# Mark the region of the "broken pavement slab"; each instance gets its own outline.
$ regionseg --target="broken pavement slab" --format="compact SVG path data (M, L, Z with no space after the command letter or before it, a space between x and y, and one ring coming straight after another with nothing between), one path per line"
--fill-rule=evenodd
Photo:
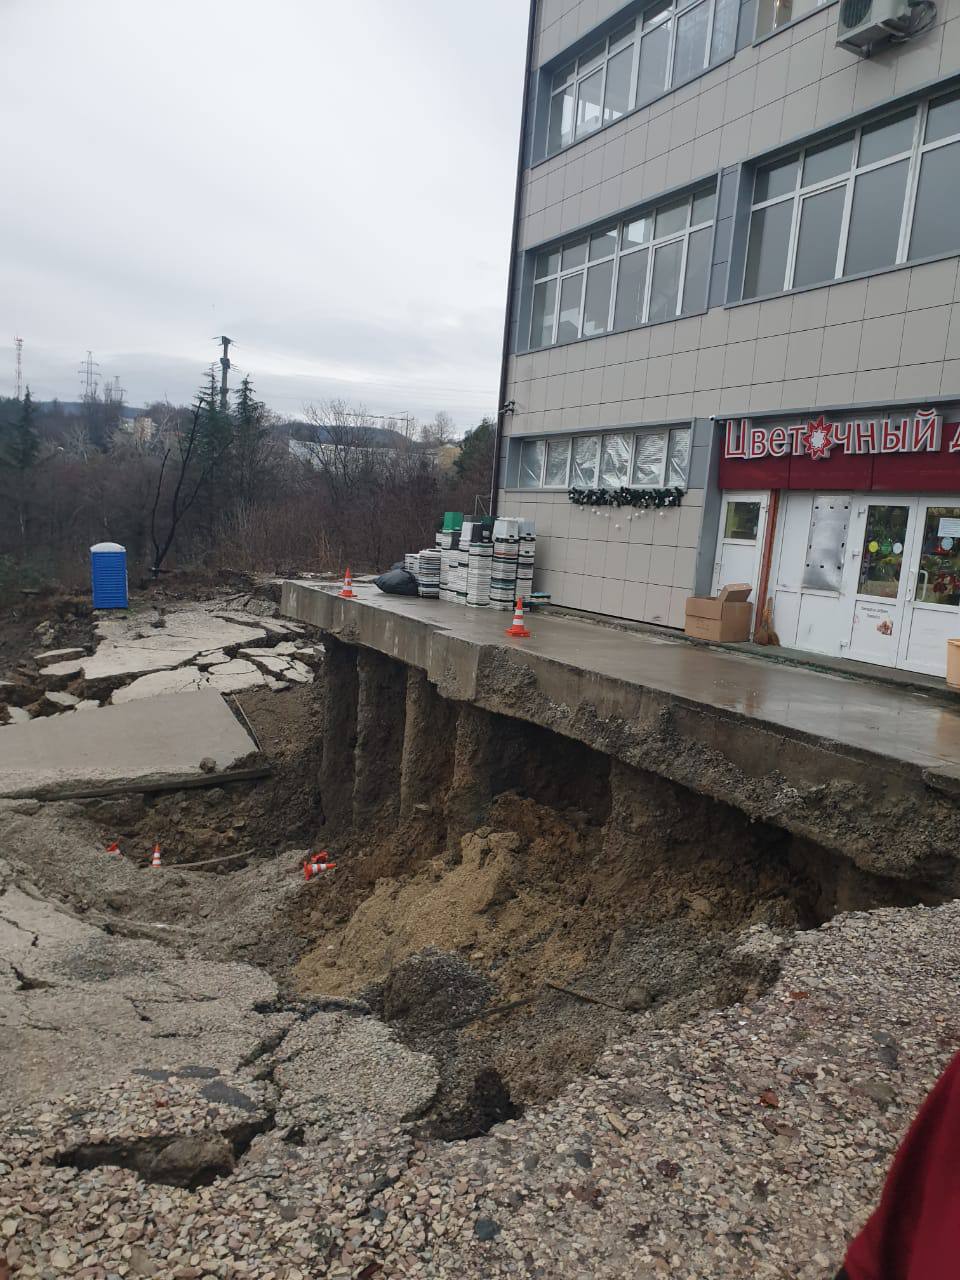
M96 653L81 663L83 676L89 690L115 688L134 676L180 667L205 654L234 649L264 640L268 630L261 625L220 617L200 608L168 612L161 617L153 611L128 617L105 619L98 623L99 642ZM57 674L62 664L55 664L44 673ZM153 625L162 619L163 627Z
M88 655L86 650L79 647L68 647L42 652L33 656L39 666L45 667L55 662L60 663L66 662L72 659L80 659Z
M243 689L264 685L267 679L254 664L240 659L229 659L203 670L193 665L155 672L140 676L127 685L114 691L111 700L114 706L147 698L153 698L161 694L197 691L209 686L223 693L237 692Z
M215 761L217 770L225 770L257 749L246 730L237 720L219 692L208 688L185 693L161 694L151 699L148 709L136 702L91 709L82 716L57 716L4 726L0 733L0 796L41 795L74 788L144 782L199 775L199 761L207 756Z

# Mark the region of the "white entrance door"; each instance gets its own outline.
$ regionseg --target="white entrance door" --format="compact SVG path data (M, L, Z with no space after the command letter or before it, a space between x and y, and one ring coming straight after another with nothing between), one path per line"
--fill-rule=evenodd
M849 533L853 501L850 495L832 493L820 494L796 491L781 494L777 546L773 561L774 624L782 646L839 657L844 651L850 632L850 608L844 597L845 584L850 580Z
M905 614L910 576L907 571L916 521L916 501L892 498L887 500L861 500L852 523L850 540L853 571L850 578L853 594L853 614L847 653L850 658L890 666L896 665L903 640Z
M941 676L945 674L947 638L960 638L960 502L955 498L917 499L909 567L906 612L897 664L907 669Z
M753 589L753 601L756 613L763 605L756 597L762 549L764 541L769 500L768 493L744 492L740 493L724 493L721 506L713 584L713 593L717 594L722 587L738 583L749 583Z

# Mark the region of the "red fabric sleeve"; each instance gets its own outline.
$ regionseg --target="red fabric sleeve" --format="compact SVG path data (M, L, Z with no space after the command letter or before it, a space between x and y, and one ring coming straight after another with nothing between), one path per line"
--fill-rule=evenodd
M851 1280L956 1280L960 1275L960 1055L955 1056L922 1105L897 1152L884 1186L880 1203L847 1252L844 1266Z

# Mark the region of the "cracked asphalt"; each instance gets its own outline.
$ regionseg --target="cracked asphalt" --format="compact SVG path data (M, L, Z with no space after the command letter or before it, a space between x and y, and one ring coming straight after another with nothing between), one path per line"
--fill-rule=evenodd
M95 865L113 893L131 893L151 875L92 851L75 865L83 890L72 906L54 898L53 882L68 883L69 857L53 875L40 856L33 871L11 854L36 848L41 825L84 827L65 805L18 814L0 812L0 1122L0 1255L17 1279L156 1277L166 1280L301 1280L388 1277L493 1277L829 1280L876 1200L892 1153L924 1095L960 1044L960 903L842 915L818 929L789 934L756 925L741 936L743 955L779 963L781 975L764 994L668 1029L653 1029L639 1013L629 1034L559 1097L470 1141L444 1143L417 1138L415 1122L438 1086L434 1060L404 1047L357 1001L287 1002L270 976L252 966L203 958L192 933L176 947L104 930L76 906L94 900ZM277 927L264 903L285 901L277 888L257 905L264 929ZM191 909L194 891L184 877L183 910ZM242 872L222 880L248 893Z

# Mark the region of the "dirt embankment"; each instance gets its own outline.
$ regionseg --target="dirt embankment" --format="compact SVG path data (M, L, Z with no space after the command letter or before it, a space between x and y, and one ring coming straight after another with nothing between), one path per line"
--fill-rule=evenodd
M448 1066L449 1099L463 1096L467 1078L490 1067L503 1079L514 1102L550 1097L591 1065L611 1035L625 1033L638 1016L651 1026L674 1025L702 1010L724 1005L758 990L774 977L777 967L748 961L736 949L742 928L757 923L789 929L805 922L812 891L783 858L764 857L758 847L717 848L705 830L687 837L701 852L699 858L666 857L658 839L624 857L615 829L576 810L559 811L510 792L493 801L486 825L463 837L459 854L430 857L405 872L378 877L370 872L378 859L375 852L342 855L337 871L299 895L297 910L310 913L299 932L318 937L293 971L295 985L302 995L364 994L416 1046L431 1048ZM398 1001L392 988L413 957L427 957L416 971L415 992ZM553 989L552 982L608 1003L599 1004ZM516 1008L490 1016L499 1005L522 1001Z

